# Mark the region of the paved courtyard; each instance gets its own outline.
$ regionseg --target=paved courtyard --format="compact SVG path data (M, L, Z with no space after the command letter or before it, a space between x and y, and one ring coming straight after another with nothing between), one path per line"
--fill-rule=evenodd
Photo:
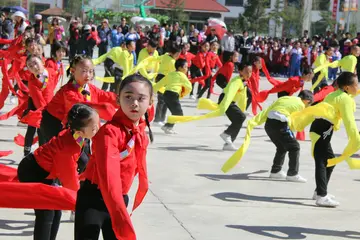
M144 202L135 212L132 218L139 240L233 240L304 239L317 240L360 239L360 191L360 171L349 170L346 164L342 163L335 168L330 184L329 191L336 196L341 205L335 209L318 208L311 199L315 186L313 160L310 153L310 140L301 142L301 157L300 174L309 180L304 184L269 180L268 177L275 149L266 134L262 126L255 129L249 150L239 165L226 175L219 170L232 152L222 152L223 141L219 136L229 122L226 116L207 120L176 125L176 131L180 134L173 136L165 135L159 128L153 127L155 142L148 147L148 173L150 182L150 189ZM32 210L0 209L0 240L31 240L34 216ZM21 148L13 143L13 139L18 133L25 134L25 128L17 127L17 118L13 118L0 122L0 150L14 150L14 154L0 159L0 163L15 167L22 158L23 152ZM65 211L57 240L73 240L73 223L69 221L69 213ZM346 145L347 140L345 131L342 127L333 137L333 146L336 153L340 154ZM187 97L181 102L185 115L194 115L202 113L196 110L196 103ZM245 133L245 125L234 145L241 146ZM262 89L269 89L270 85L263 77L260 85ZM9 100L1 113L8 112L14 105L9 104ZM96 72L99 76L103 76L103 67L98 65ZM268 106L276 97L272 95L264 106ZM356 113L356 121L360 122L360 113ZM134 196L135 185L130 195ZM285 163L284 170L288 169Z

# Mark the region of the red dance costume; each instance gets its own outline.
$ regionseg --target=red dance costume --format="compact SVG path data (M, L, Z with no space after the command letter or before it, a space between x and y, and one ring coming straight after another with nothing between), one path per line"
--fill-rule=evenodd
M83 177L99 187L103 198L111 218L113 229L117 239L136 240L136 235L124 202L123 195L127 195L137 173L139 176L139 185L134 202L133 211L138 207L144 198L148 190L148 183L146 161L146 155L148 143L148 138L145 132L146 123L142 118L137 126L130 120L127 117L119 107L112 120L103 125L97 134L93 139L93 153Z
M272 89L268 90L264 90L259 93L256 97L258 102L262 103L263 102L267 99L269 94L283 92L287 92L289 96L293 95L296 92L300 90L301 91L303 90L304 82L299 75L294 77L291 77L286 81L273 87Z

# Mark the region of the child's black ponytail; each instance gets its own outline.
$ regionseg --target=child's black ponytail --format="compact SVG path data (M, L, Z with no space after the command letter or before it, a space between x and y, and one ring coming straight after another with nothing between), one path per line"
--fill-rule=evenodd
M145 121L147 126L149 130L149 136L151 143L154 141L154 137L152 131L150 127L149 116L148 112L146 112L145 115Z

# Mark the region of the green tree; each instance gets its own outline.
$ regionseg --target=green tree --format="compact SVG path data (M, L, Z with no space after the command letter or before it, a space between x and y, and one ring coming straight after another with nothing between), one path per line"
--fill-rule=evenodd
M336 30L335 29L336 20L332 18L332 12L328 11L321 11L320 14L321 18L322 17L321 21L326 25L326 29L323 29L324 33L327 30L332 31Z
M83 16L82 15L82 10L83 12L82 5L82 1L80 0L68 0L65 9L65 11L72 14L72 16L77 17ZM89 0L83 0L84 6L89 4Z
M283 24L284 32L285 36L293 37L297 37L301 35L302 29L302 25L304 18L304 14L302 6L294 5L287 5L289 6L285 6L281 14L282 20L283 18Z
M275 25L275 35L277 32L277 27L281 25L282 21L282 16L283 14L282 9L284 5L284 1L282 0L276 0L274 7L275 8L268 13L268 17L274 21Z
M21 6L21 0L2 0L1 3L1 7L10 6Z
M165 5L170 10L168 10L170 13L170 18L172 22L177 21L182 25L189 20L189 16L185 11L184 13L184 8L185 0L161 0L161 3ZM195 1L197 0L193 0Z
M270 1L268 0L251 0L244 6L245 10L243 14L239 17L239 25L244 29L255 32L256 33L254 34L267 32L268 28L268 24L269 18L265 10L267 6L268 8Z

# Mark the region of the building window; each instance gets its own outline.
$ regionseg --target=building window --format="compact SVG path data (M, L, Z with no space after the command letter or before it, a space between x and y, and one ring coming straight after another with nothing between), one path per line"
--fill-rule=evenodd
M242 0L226 0L225 2L225 6L230 6L243 7L244 3L244 1Z
M313 0L312 5L312 10L323 11L329 11L330 5L330 1L328 0Z

